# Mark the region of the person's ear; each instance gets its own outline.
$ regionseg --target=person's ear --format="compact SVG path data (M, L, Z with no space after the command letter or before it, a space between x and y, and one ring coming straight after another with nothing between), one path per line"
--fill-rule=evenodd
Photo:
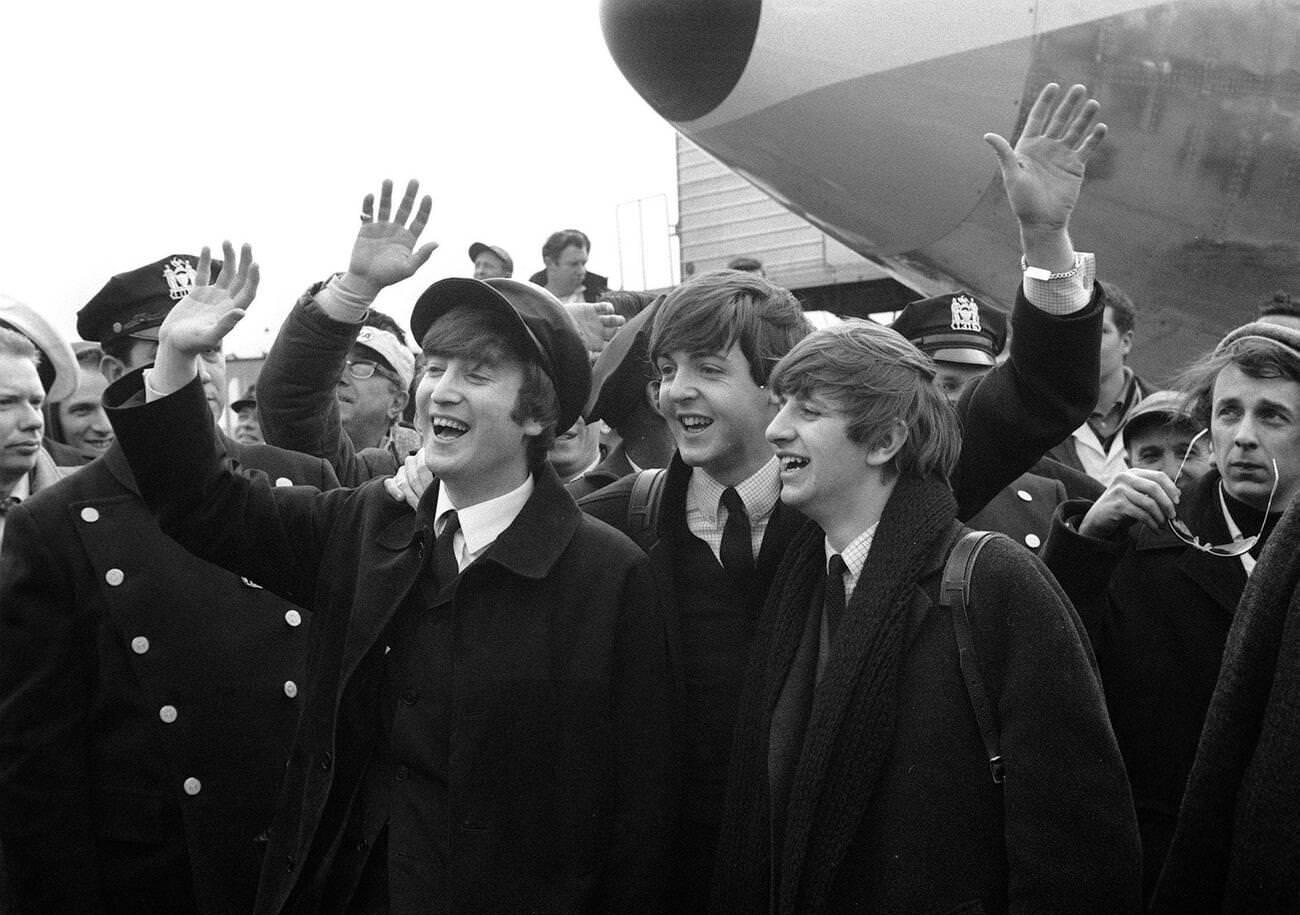
M117 357L105 354L102 358L100 364L100 372L110 384L113 383L126 374L128 370L125 364Z
M401 416L406 406L409 399L409 392L406 390L394 390L388 411L390 420L396 420Z
M867 447L866 459L868 466L882 467L888 464L899 452L906 442L909 434L907 427L900 421L896 420L883 430L877 433Z

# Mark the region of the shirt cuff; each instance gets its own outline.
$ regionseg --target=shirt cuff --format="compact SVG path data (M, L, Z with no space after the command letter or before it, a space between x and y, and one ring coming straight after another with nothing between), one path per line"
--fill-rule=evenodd
M142 375L145 393L145 403L151 403L168 395L156 388L152 382L152 377L154 369L152 367L143 369Z
M1091 300L1096 270L1094 253L1076 252L1076 269L1072 275L1064 278L1041 280L1026 276L1023 280L1025 298L1033 305L1046 313L1057 316L1063 316L1082 310Z
M328 317L346 323L361 324L365 318L370 305L376 296L362 291L349 289L344 281L344 274L335 274L315 295L315 300Z

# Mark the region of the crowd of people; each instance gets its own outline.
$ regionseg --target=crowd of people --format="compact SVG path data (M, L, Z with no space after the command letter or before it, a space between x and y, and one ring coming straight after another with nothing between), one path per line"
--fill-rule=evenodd
M1087 164L1107 133L1084 87L1044 87L1015 142L988 134L1022 244L1024 277L1008 314L966 289L915 301L886 325L810 314L750 256L657 295L613 290L585 266L592 242L572 228L545 240L542 270L523 282L501 246L477 241L468 250L473 276L438 279L417 297L408 329L371 306L383 289L414 276L429 258L431 200L414 181L364 196L349 264L306 289L284 321L253 388L229 405L222 341L255 303L260 271L249 245L171 256L113 276L79 311L74 346L28 305L0 297L0 913L575 913L1292 912L1300 910L1300 661L1294 625L1300 606L1300 309L1280 295L1161 389L1126 364L1141 311L1069 235Z

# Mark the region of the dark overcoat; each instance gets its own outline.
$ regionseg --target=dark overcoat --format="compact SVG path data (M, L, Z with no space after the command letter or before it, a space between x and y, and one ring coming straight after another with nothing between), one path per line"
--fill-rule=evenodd
M1131 782L1143 841L1145 886L1150 893L1168 849L1210 699L1219 673L1224 644L1247 578L1240 559L1210 556L1183 543L1166 529L1157 533L1136 524L1130 535L1113 541L1081 536L1076 526L1092 503L1069 501L1059 509L1043 558L1076 606L1087 627L1097 657L1109 711ZM1183 493L1178 510L1192 531L1213 543L1226 543L1229 537L1218 498L1219 473L1214 469Z
M824 533L811 521L794 539L773 583L758 633L737 728L714 898L716 912L753 913L771 911L783 913L1118 913L1140 911L1138 843L1132 803L1082 625L1060 589L1035 556L1000 537L986 545L973 574L969 615L982 678L995 712L1007 772L1003 785L994 784L961 670L950 612L937 607L937 585L952 537L940 536L926 551L898 612L878 602L909 547L900 541L923 536L912 524L893 524L887 508L858 584L849 599L826 669L809 704L807 728L790 777L782 831L773 826L770 787L776 708L788 702L788 682L810 613L820 615L817 587L825 573ZM869 634L874 619L895 614L902 622L900 661L886 688L892 691L890 729L879 731L868 701L882 678ZM772 887L768 874L780 873L780 888Z
M637 912L655 910L662 883L670 747L664 626L644 556L629 540L580 512L547 464L536 471L534 493L513 523L435 602L455 615L447 790L450 861L440 880L448 888L447 912ZM129 375L106 393L115 430L164 526L189 548L316 608L306 709L287 769L284 797L272 829L256 912L315 911L316 893L334 862L351 799L384 734L380 705L387 632L427 564L438 487L428 489L417 512L387 496L381 481L324 494L271 487L228 474L212 459L212 444L196 417L203 396L196 383L149 405L122 407L140 381ZM430 905L431 901L393 898L394 911Z
M219 915L248 912L252 905L268 827L300 710L310 613L254 583L194 557L163 532L141 497L122 450L117 448L11 510L0 560L0 829L19 912L196 912ZM221 436L220 448L238 467L255 472L269 485L335 486L334 472L319 460L263 445L243 446ZM211 446L214 426L206 409L197 417Z

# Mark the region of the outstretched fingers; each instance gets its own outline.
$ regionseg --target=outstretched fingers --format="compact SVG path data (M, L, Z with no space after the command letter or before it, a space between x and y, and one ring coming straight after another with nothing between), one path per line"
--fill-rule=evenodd
M391 210L392 192L393 184L390 179L384 179L381 185L381 191L377 218L379 222L388 222Z
M426 227L431 214L432 201L430 196L426 194L421 200L417 211L415 217L411 223L410 228L411 233L418 238Z
M415 179L410 179L400 201L393 221L400 225L404 225L411 214L419 187L419 182Z
M1042 134L1060 91L1060 86L1053 82L1044 86L1031 108L1022 131L1022 136L1037 136Z

